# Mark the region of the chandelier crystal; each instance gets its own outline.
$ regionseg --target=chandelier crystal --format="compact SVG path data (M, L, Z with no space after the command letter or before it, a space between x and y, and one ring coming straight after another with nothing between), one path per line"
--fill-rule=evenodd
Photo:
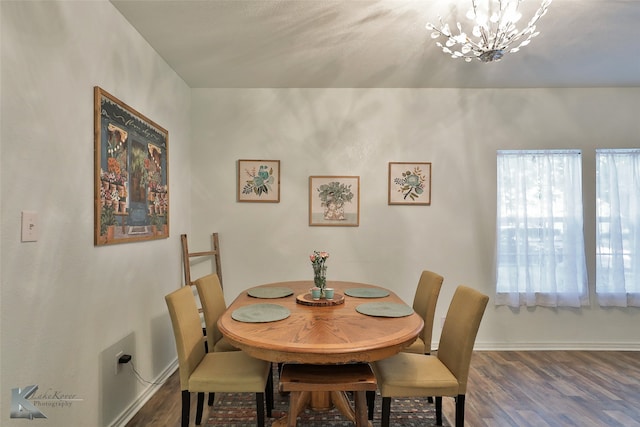
M437 40L436 45L453 58L463 58L467 62L477 59L484 63L498 61L508 52L514 53L520 50L520 48L529 44L531 39L539 34L536 30L536 22L545 15L552 0L543 0L540 7L522 30L517 29L516 25L523 15L518 10L520 3L525 0L471 0L472 7L465 16L472 22L473 26L470 35L463 31L463 25L456 21L457 33L452 32L448 23L443 22L443 17L439 17L440 26L429 23L425 27L432 31L431 38L436 39L443 35L447 40L444 44ZM516 47L510 47L519 41Z

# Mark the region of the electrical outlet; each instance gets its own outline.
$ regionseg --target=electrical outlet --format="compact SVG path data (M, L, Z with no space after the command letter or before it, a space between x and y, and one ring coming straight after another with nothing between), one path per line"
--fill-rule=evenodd
M122 364L118 362L120 358L124 353L123 351L119 351L115 356L115 375L117 375L121 372L122 368Z

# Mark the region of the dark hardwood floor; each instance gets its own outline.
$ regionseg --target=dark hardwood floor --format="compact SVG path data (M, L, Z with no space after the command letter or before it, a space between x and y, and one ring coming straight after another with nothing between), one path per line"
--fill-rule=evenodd
M604 351L478 351L473 354L466 398L465 426L480 427L500 427L505 426L530 427L563 427L567 426L586 427L640 427L640 352ZM149 426L165 426L176 427L180 425L180 400L179 381L177 371L135 416L126 427ZM454 399L444 398L443 403L443 413L452 426L454 421ZM192 425L195 412L195 395L192 399ZM210 408L205 405L205 418ZM379 420L375 420L374 426L379 425Z

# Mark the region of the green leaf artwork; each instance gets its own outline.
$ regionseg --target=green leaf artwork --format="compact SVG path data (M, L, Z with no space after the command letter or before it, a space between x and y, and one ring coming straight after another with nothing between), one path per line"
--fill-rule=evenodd
M242 191L243 194L249 194L253 193L258 196L267 195L273 190L272 186L275 181L274 174L274 170L265 165L260 165L257 171L255 167L250 169L246 169L245 173L251 178L246 181Z
M403 194L403 199L407 200L408 199L414 201L420 197L424 193L426 178L426 176L418 165L412 170L414 171L408 170L402 173L402 177L395 178L394 183L397 187L397 191Z

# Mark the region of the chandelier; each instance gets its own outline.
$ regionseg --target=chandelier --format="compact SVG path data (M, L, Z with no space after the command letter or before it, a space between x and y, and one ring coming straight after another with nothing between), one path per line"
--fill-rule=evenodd
M426 28L433 31L431 38L436 39L443 35L447 40L444 45L439 41L435 44L453 58L463 58L467 62L471 62L474 58L486 63L500 60L506 52L513 53L519 51L521 47L528 45L531 39L539 34L536 30L536 22L545 14L552 0L543 0L540 7L522 30L517 29L516 25L522 16L518 9L520 3L525 0L471 0L472 7L465 16L472 22L473 27L470 35L463 31L463 25L456 21L457 33L452 32L448 23L444 23L441 16L439 18L440 26L427 23ZM516 47L510 47L519 41Z

